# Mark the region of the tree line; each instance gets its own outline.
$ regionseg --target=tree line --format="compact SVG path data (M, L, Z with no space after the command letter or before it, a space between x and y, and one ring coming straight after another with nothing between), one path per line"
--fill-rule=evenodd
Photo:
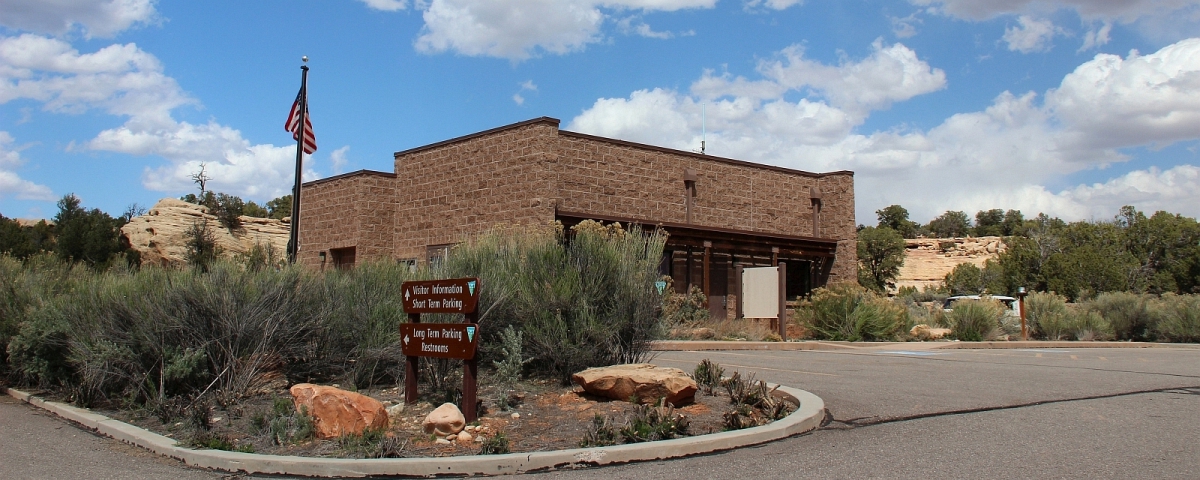
M114 217L96 208L89 209L84 207L79 197L72 193L64 196L57 202L58 211L51 221L41 220L31 225L24 224L0 214L0 254L24 260L39 254L52 254L66 261L85 264L100 271L120 261L136 266L141 262L139 256L120 235L120 229L134 217L144 214L146 210L134 203L119 216ZM207 207L209 212L217 217L222 226L232 231L241 227L239 216L281 219L291 217L292 195L277 197L260 206L252 201L245 201L238 196L201 190L200 195L190 193L180 198L185 201Z
M909 220L907 210L897 204L876 211L878 223L873 227L860 226L858 248L859 284L880 292L896 279L904 256L904 239L920 236L949 237L969 235L982 236L1003 236L1007 249L995 259L989 259L982 268L969 264L958 265L945 279L943 289L949 294L1015 294L1020 286L1032 291L1055 292L1074 300L1104 292L1169 293L1200 293L1200 224L1193 218L1162 211L1149 215L1126 205L1110 220L1069 222L1040 213L1032 219L1025 219L1020 211L995 209L977 212L974 226L964 211L948 211L923 226Z

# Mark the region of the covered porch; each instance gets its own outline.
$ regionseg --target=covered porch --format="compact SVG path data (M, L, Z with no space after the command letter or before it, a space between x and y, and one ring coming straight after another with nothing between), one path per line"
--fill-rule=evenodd
M568 228L588 219L606 222L619 222L625 225L639 225L644 229L662 228L669 234L659 269L661 273L672 278L675 291L682 294L694 286L701 289L708 300L709 315L715 319L733 318L736 314L737 267L753 267L776 266L780 263L786 263L787 285L786 295L789 301L809 294L812 289L826 285L836 252L836 240L707 227L696 225L649 221L572 212L556 211L556 219Z

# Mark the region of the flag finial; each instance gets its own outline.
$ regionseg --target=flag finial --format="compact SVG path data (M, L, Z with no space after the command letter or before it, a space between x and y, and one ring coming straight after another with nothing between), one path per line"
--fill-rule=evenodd
M302 62L307 63L308 61L308 57L306 56L302 56Z

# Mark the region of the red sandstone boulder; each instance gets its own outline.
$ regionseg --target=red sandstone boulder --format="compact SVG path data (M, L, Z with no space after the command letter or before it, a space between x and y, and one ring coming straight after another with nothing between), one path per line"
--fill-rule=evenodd
M379 401L364 395L331 387L304 383L293 386L290 391L294 398L294 405L298 412L304 406L314 420L317 438L334 438L348 434L360 434L367 429L379 429L386 428L388 424L388 415L384 407Z
M635 398L642 403L653 403L664 397L666 402L678 406L685 405L693 402L697 386L696 382L680 369L667 367L660 367L649 364L629 364L587 369L572 376L572 380L590 394L620 400Z

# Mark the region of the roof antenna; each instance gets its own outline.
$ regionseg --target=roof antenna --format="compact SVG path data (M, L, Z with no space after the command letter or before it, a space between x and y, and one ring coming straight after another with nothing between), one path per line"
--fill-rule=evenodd
M706 140L706 126L705 107L705 103L703 102L701 103L702 111L702 134L701 147L699 151L693 150L691 151L698 153L705 154Z

